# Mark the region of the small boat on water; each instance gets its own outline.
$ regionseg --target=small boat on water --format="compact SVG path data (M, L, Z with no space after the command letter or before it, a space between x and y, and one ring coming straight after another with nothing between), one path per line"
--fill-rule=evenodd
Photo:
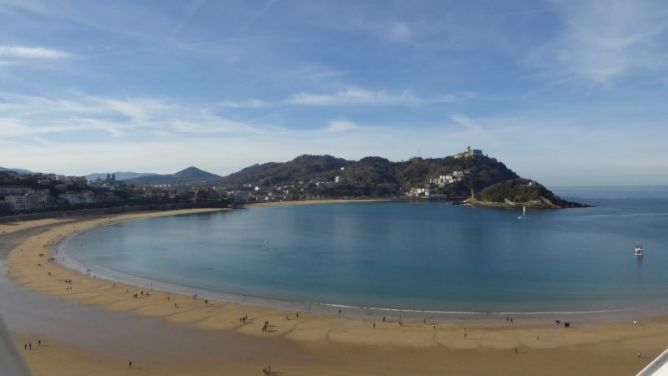
M645 256L644 255L644 250L642 246L640 245L636 245L634 250L634 254L639 257Z
M522 215L518 216L518 219L524 219L522 218L526 217L526 206L523 206L522 213Z

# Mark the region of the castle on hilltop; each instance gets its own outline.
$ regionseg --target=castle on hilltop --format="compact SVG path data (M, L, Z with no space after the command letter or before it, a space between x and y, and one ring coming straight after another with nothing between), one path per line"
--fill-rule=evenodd
M454 154L453 157L457 159L461 158L465 158L477 156L483 156L483 153L481 149L473 149L472 150L470 146L468 146L466 151Z

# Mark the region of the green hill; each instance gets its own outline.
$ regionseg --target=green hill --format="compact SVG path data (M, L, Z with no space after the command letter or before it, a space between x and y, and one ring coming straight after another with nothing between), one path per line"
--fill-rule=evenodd
M520 178L497 183L483 189L472 198L468 202L482 204L487 203L502 204L505 206L526 206L536 208L551 208L580 207L584 205L572 202L561 199L542 185L533 181Z
M578 205L562 200L537 182L529 183L496 159L481 155L473 155L459 158L452 156L441 158L413 158L407 161L393 162L381 157L365 157L358 161L347 160L327 155L303 155L287 162L274 162L254 165L222 178L220 183L231 189L240 189L251 186L270 191L282 187L298 188L300 192L306 192L319 197L341 197L358 196L381 197L400 197L409 196L418 188L429 190L429 197L459 201L470 199L482 205L510 206L521 202L528 206L545 207L569 207Z

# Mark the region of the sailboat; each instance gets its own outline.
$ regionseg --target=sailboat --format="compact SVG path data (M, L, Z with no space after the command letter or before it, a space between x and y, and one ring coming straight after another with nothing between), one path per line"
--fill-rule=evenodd
M518 219L522 219L526 217L526 206L523 206L522 213L522 215L518 216Z

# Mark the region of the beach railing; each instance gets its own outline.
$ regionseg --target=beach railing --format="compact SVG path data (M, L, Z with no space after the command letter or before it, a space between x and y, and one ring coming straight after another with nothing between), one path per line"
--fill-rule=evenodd
M668 375L668 350L666 350L639 372L636 376L661 376Z

